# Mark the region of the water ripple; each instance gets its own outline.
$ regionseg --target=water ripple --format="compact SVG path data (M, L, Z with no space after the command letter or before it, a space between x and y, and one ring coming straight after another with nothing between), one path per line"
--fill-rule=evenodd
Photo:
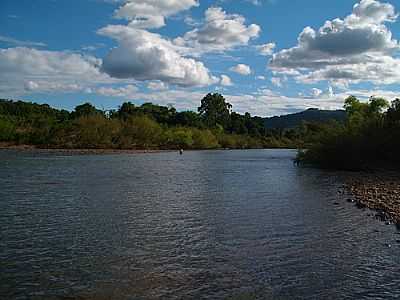
M368 216L368 212L356 209L338 193L343 183L341 174L294 167L292 161L295 152L287 150L266 150L262 151L221 151L187 152L182 156L171 153L132 155L100 155L70 156L0 151L0 262L0 299L65 299L70 296L79 299L229 299L353 299L398 299L400 295L400 258L398 254L400 236L393 227L385 225Z

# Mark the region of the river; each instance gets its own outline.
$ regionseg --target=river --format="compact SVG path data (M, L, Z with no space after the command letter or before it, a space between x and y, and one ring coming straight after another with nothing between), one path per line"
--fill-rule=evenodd
M25 152L0 150L0 299L400 299L400 236L394 226L388 226L370 216L368 211L356 209L340 191L343 185L344 174L294 166L292 160L296 151L286 150L211 151L189 151L181 155L174 152L143 154L91 155L63 155L59 153Z

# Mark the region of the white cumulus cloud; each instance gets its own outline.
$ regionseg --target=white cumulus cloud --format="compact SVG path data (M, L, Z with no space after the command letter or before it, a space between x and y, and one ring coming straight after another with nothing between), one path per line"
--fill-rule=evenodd
M247 65L243 64L239 64L235 66L230 68L231 71L245 76L250 75L252 73L251 68Z
M17 48L0 49L0 92L3 96L6 95L16 96L28 91L42 92L57 91L78 91L93 84L106 82L112 79L100 71L101 60L94 57L63 51L46 51L23 47L15 47Z
M397 40L393 39L391 31L386 27L385 22L393 22L397 17L394 7L390 4L372 0L362 0L354 6L352 14L343 19L338 18L327 22L317 31L310 27L306 27L298 38L298 45L292 48L283 50L273 55L269 65L274 72L287 74L291 72L296 75L297 80L307 83L312 83L325 80L344 85L349 83L370 82L377 84L386 84L400 82L400 60L394 57L395 51L399 50L399 44Z
M259 52L261 55L268 56L272 55L276 46L276 44L274 43L266 43L268 44L264 44L256 46L256 48Z
M228 50L238 46L248 45L249 41L259 36L261 29L257 24L246 25L246 20L243 16L236 14L228 14L219 7L211 7L206 10L204 25L186 33L183 37L179 37L174 40L175 44L192 48L200 53L216 51L215 52Z
M312 97L317 98L322 95L323 91L317 88L312 88L311 93Z
M127 85L125 86L116 88L112 87L100 87L95 90L96 93L103 96L118 97L132 97L132 95L134 95L138 92L138 88L136 86L132 85Z
M282 84L282 79L279 77L272 77L270 80L272 84L278 87L282 87L283 83Z
M226 75L221 75L221 79L220 84L224 86L232 86L233 84L233 83L230 77Z
M168 89L168 85L161 81L152 81L147 84L147 88L151 90L155 90L159 91Z
M115 11L115 17L130 20L129 26L137 28L159 28L165 26L165 18L199 5L196 0L126 0L124 4Z
M116 39L120 43L117 47L112 49L103 60L102 69L108 74L113 77L120 78L133 78L137 80L159 80L167 83L185 86L204 86L214 83L218 80L211 76L209 71L202 62L182 56L179 48L168 40L157 34L143 30L121 25L110 25L99 30L100 34Z

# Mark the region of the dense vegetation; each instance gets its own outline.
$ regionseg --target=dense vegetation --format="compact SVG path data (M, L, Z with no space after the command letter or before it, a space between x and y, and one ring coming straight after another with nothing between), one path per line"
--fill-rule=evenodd
M350 96L345 101L344 107L347 114L347 121L344 123L333 123L322 128L319 135L308 150L299 152L298 159L300 163L309 163L318 165L322 167L357 170L362 169L368 169L380 166L385 166L400 167L400 99L394 100L391 104L383 98L371 97L368 103L362 103L355 96Z
M0 100L0 142L11 144L26 144L49 148L99 148L122 149L176 149L180 148L189 149L240 148L288 147L293 148L304 145L313 140L321 125L313 124L303 124L299 128L286 130L266 130L263 118L253 117L248 113L242 115L231 111L232 107L221 94L208 94L201 101L201 105L198 109L198 113L190 111L177 112L174 108L155 105L150 103L137 106L129 102L123 103L118 110L104 111L98 109L89 103L85 103L76 107L72 112L54 109L45 104L41 105L19 101Z

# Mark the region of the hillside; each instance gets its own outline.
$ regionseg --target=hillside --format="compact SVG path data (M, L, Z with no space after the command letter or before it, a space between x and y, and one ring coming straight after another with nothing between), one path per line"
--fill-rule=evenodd
M309 122L317 122L322 123L327 122L331 120L336 120L340 122L344 121L346 117L346 114L344 110L320 110L315 108L311 108L304 111L297 113L273 117L264 119L265 126L267 129L280 128L293 128L299 125L304 121Z

